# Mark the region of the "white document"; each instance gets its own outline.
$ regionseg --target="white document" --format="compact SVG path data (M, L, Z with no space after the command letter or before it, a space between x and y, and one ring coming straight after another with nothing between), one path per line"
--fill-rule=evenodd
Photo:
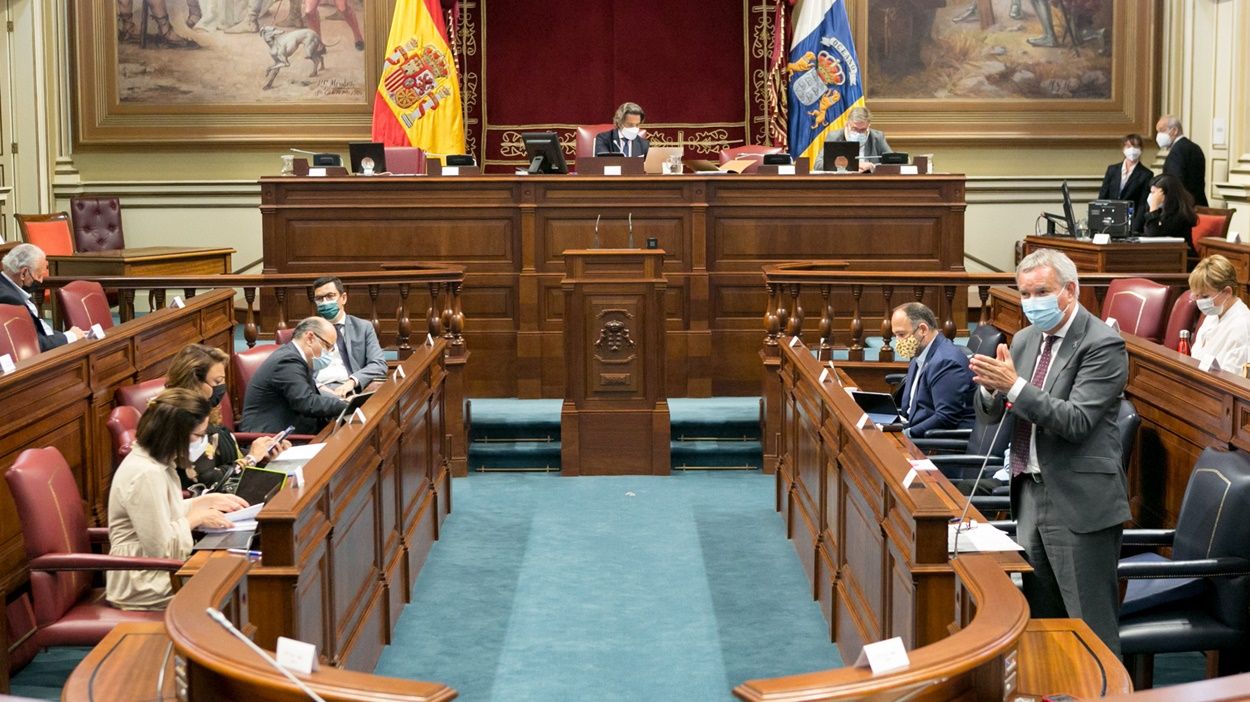
M258 522L254 519L244 521L234 522L231 527L227 528L201 527L199 530L207 534L212 534L241 531L252 531L258 528Z
M889 639L868 644L863 647L853 667L870 667L874 675L880 674L907 667L911 664L901 637L896 637Z
M959 536L959 553L976 552L1022 551L1023 547L1018 544L1005 532L989 524L969 521L964 527ZM948 524L948 552L954 551L956 524Z
M1155 236L1153 237L1142 237L1140 240L1141 243L1180 243L1185 241L1185 239L1180 237L1171 237Z
M325 443L312 443L308 444L293 446L280 454L275 460L287 461L288 460L309 460L320 452L324 447Z
M226 518L232 522L236 523L250 521L255 521L259 512L265 503L261 502L236 511L225 513Z

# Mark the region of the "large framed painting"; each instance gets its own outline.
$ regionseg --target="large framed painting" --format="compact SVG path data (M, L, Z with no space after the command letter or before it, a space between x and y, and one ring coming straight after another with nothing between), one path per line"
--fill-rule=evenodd
M84 145L210 142L308 144L343 141L367 136L390 15L389 0L74 0L72 7L77 140Z
M907 140L982 142L1036 140L1052 143L1116 137L1148 127L1154 123L1160 72L1161 7L1158 0L861 0L849 3L865 69L868 100L877 120L888 126L891 140Z

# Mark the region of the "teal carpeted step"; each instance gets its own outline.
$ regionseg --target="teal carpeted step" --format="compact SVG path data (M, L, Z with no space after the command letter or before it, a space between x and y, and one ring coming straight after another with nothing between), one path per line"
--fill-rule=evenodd
M674 441L670 443L672 470L685 469L741 467L760 468L762 464L762 444L758 441L727 441L706 440L702 441Z
M469 406L470 428L470 441L480 443L520 439L547 439L558 442L560 437L560 412L562 401L557 399L524 400L512 398L471 399Z
M479 444L471 444L468 456L469 470L474 471L497 469L535 469L547 467L559 470L561 460L561 445L559 440L547 443L527 442L503 442Z
M724 440L755 441L760 440L760 399L756 397L720 397L716 398L673 398L669 400L671 436L674 441Z
M84 659L91 649L87 647L67 647L49 647L39 652L29 664L12 676L10 683L10 694L26 698L46 700L60 700L63 686L75 667Z

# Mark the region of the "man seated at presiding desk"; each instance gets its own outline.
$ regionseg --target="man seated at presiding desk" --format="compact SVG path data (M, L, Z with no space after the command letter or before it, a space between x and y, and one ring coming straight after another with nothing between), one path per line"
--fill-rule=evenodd
M641 131L640 125L645 119L645 113L637 103L626 102L618 107L613 119L614 129L596 134L594 146L594 156L621 155L627 157L645 157L649 149L649 144L645 133Z
M0 262L0 304L23 306L29 311L38 337L38 343L41 351L47 351L85 337L84 331L74 326L65 332L57 332L40 317L31 296L43 294L41 284L48 274L47 256L40 248L32 244L24 243L13 248Z
M909 421L904 431L907 436L922 437L932 429L971 428L975 420L975 411L972 405L973 382L967 355L939 331L935 316L931 309L919 302L910 302L894 309L891 319L896 351L900 358L911 359L903 386L900 408Z
M295 433L315 434L330 420L338 416L347 405L342 398L318 393L313 373L329 365L338 336L333 325L321 317L310 317L303 320L295 327L292 340L273 352L255 373L247 389L242 421L242 431L266 433L279 432L289 426L295 426Z
M331 355L329 365L317 372L315 379L317 388L342 398L355 391L363 391L370 383L386 378L387 366L384 354L372 324L359 318L346 314L348 296L342 281L334 276L325 276L314 281L314 301L319 316L328 321L334 326L337 334L336 351Z
M860 144L859 159L859 171L870 171L875 169L876 162L883 155L892 151L886 140L882 131L871 128L871 113L866 107L860 106L849 111L846 126L841 130L832 130L825 142L856 142ZM824 148L818 150L813 170L824 171Z
M1237 273L1231 262L1219 254L1203 258L1189 275L1189 288L1203 319L1195 335L1191 350L1192 357L1201 362L1210 359L1216 360L1220 369L1240 374L1244 364L1250 362L1250 308L1240 299Z

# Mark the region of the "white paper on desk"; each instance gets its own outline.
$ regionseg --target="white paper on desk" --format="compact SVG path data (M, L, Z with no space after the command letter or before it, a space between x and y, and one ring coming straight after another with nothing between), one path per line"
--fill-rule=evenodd
M853 667L870 667L874 675L880 674L907 667L910 663L905 647L900 636L889 639L868 644L863 647Z
M1005 532L989 524L972 521L965 525L959 536L959 553L980 552L1022 551L1023 547L1018 544ZM956 524L948 524L948 552L953 551Z
M1185 238L1177 237L1153 236L1155 237L1144 237L1140 238L1140 243L1177 243L1184 242Z
M309 460L319 453L324 447L325 443L312 443L308 444L293 446L280 454L274 459L275 461L300 460Z
M230 532L247 531L252 531L258 528L258 522L254 519L244 521L234 522L230 528L201 527L199 530L207 534L214 534Z
M236 511L225 513L226 518L232 522L238 523L248 521L254 521L259 512L265 503L261 502Z
M16 370L15 362L10 354L0 355L0 370L5 374L13 372Z
M910 488L918 474L918 471L938 471L937 467L931 460L927 459L909 459L911 467L903 482L904 488Z

